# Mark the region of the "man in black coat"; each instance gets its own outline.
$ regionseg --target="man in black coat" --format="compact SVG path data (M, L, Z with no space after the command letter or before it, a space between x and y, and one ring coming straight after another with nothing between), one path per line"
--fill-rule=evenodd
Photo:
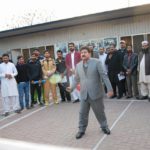
M26 108L29 109L29 80L27 72L28 74L28 67L26 63L24 61L24 57L22 56L18 56L17 60L18 58L18 61L16 66L18 73L17 77L16 75L16 80L18 84L19 99L21 108L22 111L24 108L23 95L25 95L25 100Z
M122 64L123 66L123 61L124 57L127 52L126 43L124 40L121 40L120 43L120 49L117 51L119 52L121 56ZM122 86L121 86L124 94L126 95L126 83L125 85L126 81L126 78L121 81ZM125 74L125 70L123 70L122 74Z
M71 97L69 92L66 91L66 87L69 86L69 85L66 74L67 74L65 61L65 57L64 59L62 55L63 54L61 50L58 50L57 53L56 66L56 70L60 75L61 73L61 75L64 80L62 83L58 83L58 86L60 91L61 101L64 102L65 102L67 98L68 103L69 102L71 101Z
M42 74L42 70L40 61L37 60L35 54L33 53L30 60L29 59L28 66L28 75L30 83L31 95L31 107L35 106L34 105L34 94L35 90L37 90L38 98L39 101L41 106L43 105L42 101L41 100L41 86ZM34 84L35 81L38 81L38 84Z
M121 80L119 80L118 76L122 76L122 74L121 74L123 70L121 57L120 53L116 50L116 48L114 44L112 44L111 43L110 48L109 54L108 54L105 62L108 67L108 76L112 85L114 94L115 95L111 97L113 98L117 96L116 87L117 85L118 89L118 97L117 97L118 99L122 98L123 94L122 85Z

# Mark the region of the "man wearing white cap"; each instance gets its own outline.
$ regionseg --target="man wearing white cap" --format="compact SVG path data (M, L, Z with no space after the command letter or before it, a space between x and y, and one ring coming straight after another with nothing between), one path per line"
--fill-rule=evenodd
M139 99L148 99L150 102L150 52L149 45L148 41L143 41L142 44L142 50L139 55L139 80L141 92L142 97Z
M117 51L121 54L120 55L122 61L122 65L123 67L123 61L125 54L127 54L126 42L123 40L121 40L120 43L120 49ZM121 86L122 94L123 92L126 96L126 86L125 85L126 79L122 79L124 80L121 80ZM126 73L124 71L126 70L122 71L120 74L124 75ZM122 69L123 69L124 68L122 68Z

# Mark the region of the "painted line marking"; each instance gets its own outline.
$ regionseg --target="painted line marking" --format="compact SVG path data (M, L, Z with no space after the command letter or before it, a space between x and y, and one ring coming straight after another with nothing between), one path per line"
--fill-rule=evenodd
M31 112L32 113L29 113L21 117L6 124L0 127L0 131L1 130L5 128L18 122L28 117L29 117L34 114L48 107L45 106L43 107ZM52 102L49 106L53 105L53 104Z
M108 99L104 99L104 101L119 102L117 101L122 102L129 102L133 101L134 102L148 102L148 100L130 100L124 99L120 100L112 99L113 100Z
M111 127L110 130L112 130L119 121L124 115L132 104L133 104L134 101L131 101L123 111L116 120ZM107 136L110 136L105 134L98 142L94 147L92 150L97 150L101 144L105 139Z
M2 117L4 118L0 119L0 123L1 122L7 119L11 118L11 117L16 115L16 113L12 113L14 114L11 114L7 117Z

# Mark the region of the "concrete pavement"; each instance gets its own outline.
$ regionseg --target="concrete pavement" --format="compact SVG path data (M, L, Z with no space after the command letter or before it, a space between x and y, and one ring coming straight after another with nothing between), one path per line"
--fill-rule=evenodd
M124 99L120 100L115 99L111 100L105 99L105 108L106 114L108 121L110 129L111 127L112 134L108 136L104 135L100 128L98 123L91 109L91 112L90 110L89 123L85 136L82 139L76 140L75 135L78 130L78 121L79 107L79 103L61 103L58 105L51 105L47 107L40 107L38 106L33 109L23 111L21 114L13 114L6 118L0 117L0 141L9 139L8 143L12 143L12 140L24 142L28 145L28 144L34 146L37 144L45 145L51 149L63 148L66 149L79 149L118 150L149 150L150 148L150 110L150 103L147 101L137 101L133 99L128 101ZM8 144L4 147L8 147L12 144Z

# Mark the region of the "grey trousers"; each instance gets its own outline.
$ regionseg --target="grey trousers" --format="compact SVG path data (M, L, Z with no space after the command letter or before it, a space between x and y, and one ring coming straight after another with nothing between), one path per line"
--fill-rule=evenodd
M90 107L91 106L96 117L101 127L101 128L105 128L108 127L107 122L106 116L105 115L104 108L103 99L91 100L89 96L88 96L87 100L81 100L80 105L79 120L79 132L85 132L86 128L87 128L89 115Z
M137 75L128 75L126 78L128 92L128 96L133 96L137 97L139 95L137 81Z

